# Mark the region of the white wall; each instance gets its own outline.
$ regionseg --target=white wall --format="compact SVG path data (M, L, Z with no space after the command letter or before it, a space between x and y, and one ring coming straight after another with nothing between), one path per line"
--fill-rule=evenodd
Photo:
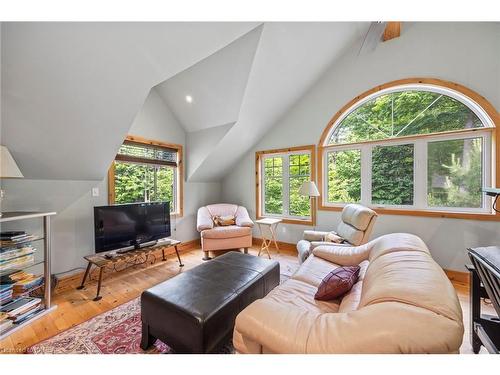
M336 62L319 80L237 165L232 172L224 178L222 195L225 200L245 205L255 217L255 170L254 163L255 151L299 145L317 144L323 130L330 119L340 108L357 95L380 84L397 79L412 77L433 77L460 83L476 91L488 99L496 108L500 110L500 23L404 23L401 37L378 45L374 52L358 56L356 48ZM500 223L494 222L388 215L382 215L376 224L373 237L392 232L409 232L419 235L428 245L438 263L444 268L464 271L463 265L467 262L466 247L498 244L500 240ZM279 230L279 240L294 243L299 240L305 227L297 225L282 225ZM319 211L317 229L334 229L339 220L339 212Z
M53 217L52 234L53 243L52 250L52 265L53 273L60 273L79 267L86 266L82 256L94 253L93 216L93 206L107 205L107 180L97 181L37 180L25 179L21 180L3 180L2 185L6 192L6 198L2 207L3 211L19 210L50 211L57 211L57 216ZM143 107L134 120L129 133L157 140L185 145L185 133L172 114L159 97L156 91L152 90L146 100ZM191 240L199 237L196 231L196 211L199 206L219 201L221 187L220 183L194 183L184 182L184 216L172 221L172 236L181 240ZM91 197L91 187L98 187L100 191L100 197ZM32 230L36 230L38 226L36 222L26 223ZM184 148L185 154L185 159L189 159L189 151ZM5 225L1 229L13 228Z

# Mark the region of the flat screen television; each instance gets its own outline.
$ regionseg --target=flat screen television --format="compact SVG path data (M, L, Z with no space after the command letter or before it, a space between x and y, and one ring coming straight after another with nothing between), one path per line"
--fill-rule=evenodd
M143 244L167 237L171 236L169 202L153 202L151 203L140 203L115 205L94 207L95 249L96 252L102 252L130 247L138 248Z

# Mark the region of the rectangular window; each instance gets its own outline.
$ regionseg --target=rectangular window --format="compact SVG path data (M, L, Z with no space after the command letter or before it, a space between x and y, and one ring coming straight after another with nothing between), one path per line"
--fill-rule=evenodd
M314 178L314 146L305 146L284 150L274 150L256 153L257 167L257 186L260 186L257 193L257 217L279 217L284 219L288 222L295 222L304 224L308 224L312 222L311 205L311 197L300 195L299 190L305 181L309 181Z
M487 155L491 155L491 137L489 132L475 132L473 136L469 134L437 135L416 138L404 143L398 139L349 145L327 147L322 156L324 178L322 187L326 194L322 198L322 204L325 208L329 207L340 206L346 203L357 202L367 206L405 210L436 211L442 212L491 214L491 199L482 192L483 186L491 186L491 161Z
M171 213L182 215L182 146L149 140L140 139L134 136L128 136L124 143L120 148L108 175L109 204L120 204L142 202L169 201Z
M469 138L465 139L429 142L428 147L427 189L428 193L427 202L430 207L454 207L479 208L483 206L482 197L483 197L482 190L482 138Z
M414 197L414 144L405 144L407 145L383 146L377 146L372 149L372 203L376 204L391 205L413 205Z
M310 181L310 154L297 154L288 156L289 166L289 215L293 217L310 217L311 213L310 197L301 195L299 194L299 190L303 183L303 182Z
M361 198L361 152L358 148L354 150L348 150L329 152L327 157L328 165L327 163L328 171L327 176L328 192L327 196L328 202L333 203L337 202L346 203L353 203L360 202Z
M264 212L268 214L283 215L283 162L282 157L271 157L265 159L265 178L264 182L265 190L265 207Z

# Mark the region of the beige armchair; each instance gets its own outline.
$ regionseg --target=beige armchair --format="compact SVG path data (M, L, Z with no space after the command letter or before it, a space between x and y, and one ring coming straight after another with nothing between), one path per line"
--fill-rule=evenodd
M299 262L301 265L312 252L314 248L320 245L351 246L358 246L367 243L371 234L377 216L376 212L364 206L357 204L348 204L343 209L340 222L335 232L330 232L306 230L303 234L303 239L297 243L297 247ZM325 242L325 238L329 233L333 233L342 238L343 242L341 243Z
M235 249L243 248L246 254L252 243L252 233L253 221L251 220L245 207L232 204L213 204L198 209L197 218L197 229L200 233L202 248L204 255L203 260L210 260L209 253L211 251ZM235 225L223 226L214 226L214 218L217 216L235 216Z

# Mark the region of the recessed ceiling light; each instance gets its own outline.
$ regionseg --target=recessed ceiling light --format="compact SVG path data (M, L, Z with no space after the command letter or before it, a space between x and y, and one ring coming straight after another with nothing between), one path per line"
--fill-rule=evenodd
M193 99L192 96L188 95L187 94L185 98L186 102L191 103L192 103Z

